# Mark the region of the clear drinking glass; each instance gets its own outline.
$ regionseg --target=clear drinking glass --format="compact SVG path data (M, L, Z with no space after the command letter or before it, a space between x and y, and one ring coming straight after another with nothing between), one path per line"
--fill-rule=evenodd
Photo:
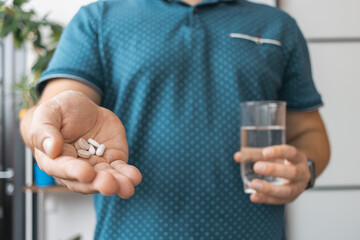
M262 154L262 149L268 146L285 144L285 134L286 112L286 102L280 101L250 101L241 103L241 151L242 155L241 170L241 174L244 185L244 189L245 193L253 193L256 191L250 188L251 182L255 179L259 179L264 180L276 185L282 185L283 179L279 178L264 176L255 173L253 169L254 164L258 161L265 161ZM283 160L276 160L281 164L283 164Z

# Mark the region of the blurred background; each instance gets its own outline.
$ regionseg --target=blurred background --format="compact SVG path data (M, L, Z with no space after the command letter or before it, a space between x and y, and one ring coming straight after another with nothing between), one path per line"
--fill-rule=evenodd
M359 155L357 151L360 142L357 135L360 131L360 114L357 104L360 87L360 14L360 0L256 0L259 2L279 7L289 13L296 19L308 41L315 83L323 97L325 105L321 110L329 135L332 146L332 158L326 170L317 180L315 188L302 194L295 202L287 206L286 216L287 220L287 232L289 240L317 240L321 239L332 240L360 240L360 229L358 225L360 221L360 175L357 167L360 167ZM18 104L24 99L19 93L14 91L14 83L21 81L23 75L36 76L36 71L30 72L38 56L32 49L31 44L26 44L16 49L12 36L8 36L0 41L0 239L12 240L29 239L45 240L92 239L95 222L95 213L93 207L92 197L69 192L63 187L55 186L44 188L36 186L33 180L34 173L32 154L23 144L19 134L19 112L26 106ZM24 5L24 9L34 9L39 18L49 13L47 19L65 26L81 6L94 1L88 0L32 0Z

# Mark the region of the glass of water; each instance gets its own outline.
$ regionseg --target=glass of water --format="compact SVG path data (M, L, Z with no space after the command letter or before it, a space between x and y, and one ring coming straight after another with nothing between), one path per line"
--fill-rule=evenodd
M244 185L244 189L245 193L255 193L256 191L250 188L251 182L255 179L259 179L264 180L276 185L282 185L283 179L256 174L253 169L254 165L257 161L266 161L262 154L263 149L268 146L285 144L286 105L286 102L280 101L250 101L241 103L241 151L242 155L241 168L241 174ZM279 164L283 164L284 160L277 160Z

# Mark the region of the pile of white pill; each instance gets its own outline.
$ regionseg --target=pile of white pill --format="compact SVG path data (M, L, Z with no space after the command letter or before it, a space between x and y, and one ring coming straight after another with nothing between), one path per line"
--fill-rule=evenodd
M94 140L90 138L86 141L85 139L81 138L76 142L75 143L75 147L77 150L77 155L82 158L89 158L93 155L100 156L102 156L105 150L105 146L104 144L100 144Z

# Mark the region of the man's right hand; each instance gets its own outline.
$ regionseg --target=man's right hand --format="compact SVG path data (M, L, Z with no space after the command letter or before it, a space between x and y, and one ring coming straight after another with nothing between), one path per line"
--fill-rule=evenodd
M71 191L83 193L95 193L99 192L105 195L110 195L117 194L123 198L130 198L134 193L134 187L140 183L142 178L141 174L138 169L127 164L128 158L128 148L125 130L120 120L115 114L108 110L97 105L86 96L80 92L74 91L65 91L46 101L40 104L33 113L31 124L28 133L27 143L33 149L36 160L40 168L47 173L55 178L68 187ZM80 137L86 139L91 138L105 145L106 149L102 157L94 156L88 159L84 159L77 157L77 153L74 144Z

